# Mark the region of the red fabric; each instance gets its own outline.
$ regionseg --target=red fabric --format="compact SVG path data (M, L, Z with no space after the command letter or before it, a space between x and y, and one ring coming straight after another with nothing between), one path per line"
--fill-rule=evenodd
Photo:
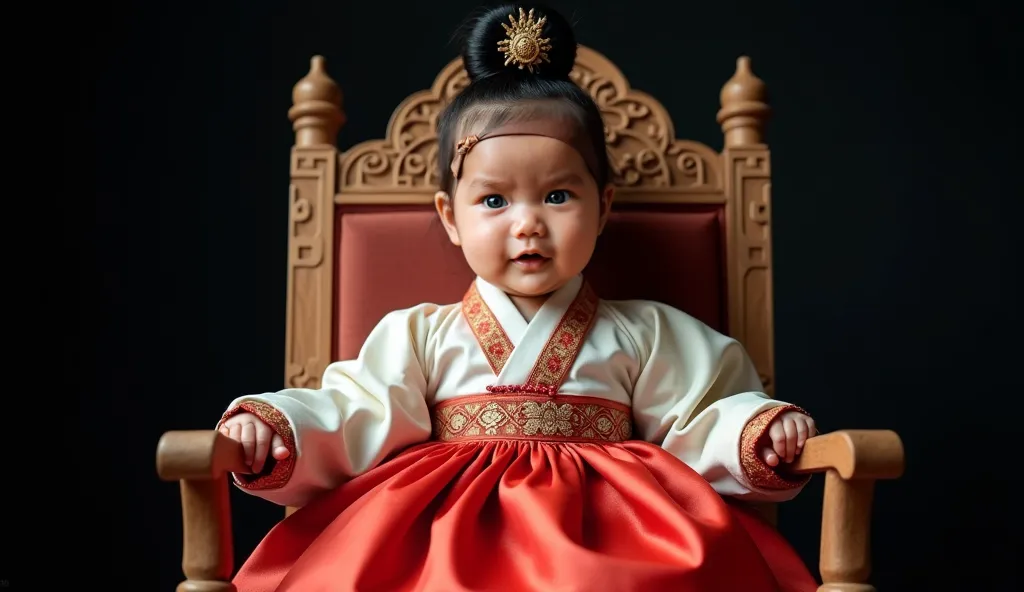
M427 302L442 304L459 302L474 277L460 250L451 244L432 206L393 206L339 206L336 229L337 243L335 296L334 359L354 359L370 331L389 312ZM723 211L720 205L682 204L617 205L584 274L601 299L653 299L687 312L720 332L727 333L725 285Z
M243 566L233 582L240 592L377 590L458 592L466 590L585 590L593 592L674 591L813 592L818 586L797 555L772 527L726 502L695 472L654 444L635 441L613 444L489 441L420 444L313 502L276 525Z
M723 209L717 205L683 204L644 204L640 206L619 205L615 208L597 244L594 255L584 274L599 296L606 300L646 299L661 302L688 313L722 333L728 332L725 274Z

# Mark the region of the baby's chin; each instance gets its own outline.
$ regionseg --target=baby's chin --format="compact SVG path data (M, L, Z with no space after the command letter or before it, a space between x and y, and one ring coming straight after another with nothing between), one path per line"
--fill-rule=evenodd
M503 278L492 283L500 288L509 295L524 298L540 298L548 296L562 287L569 281L569 278L532 278Z

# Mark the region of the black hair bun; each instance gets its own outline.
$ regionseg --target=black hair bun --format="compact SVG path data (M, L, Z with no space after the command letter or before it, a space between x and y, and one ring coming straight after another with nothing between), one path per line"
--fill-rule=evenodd
M475 81L494 76L533 76L542 78L568 80L576 60L577 44L572 27L566 19L554 10L539 4L507 3L487 10L469 25L463 50L463 61L470 79ZM516 47L509 47L516 28L521 24L533 25L543 20L538 40L545 41L538 49L529 39L532 35L529 31ZM537 59L529 65L523 65L510 58L509 52L520 54L524 49L527 56L537 55ZM513 36L506 33L506 27L513 29ZM533 20L529 20L531 11Z

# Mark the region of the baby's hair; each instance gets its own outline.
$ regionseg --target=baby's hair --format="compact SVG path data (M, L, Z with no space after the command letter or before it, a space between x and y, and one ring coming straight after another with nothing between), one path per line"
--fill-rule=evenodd
M610 177L603 122L599 108L589 94L572 81L569 76L575 64L577 44L571 24L560 14L540 4L507 3L485 11L468 25L461 55L471 83L444 108L438 119L438 163L441 188L449 192L453 191L454 178L451 168L457 141L470 134L479 135L509 122L558 116L574 121L590 144L596 157L596 168L591 171L600 190L608 183ZM532 10L535 21L547 17L539 36L548 40L547 60L523 69L513 62L506 65L506 54L499 50L499 42L508 38L502 24L510 25L509 16L519 19L521 9L527 13Z

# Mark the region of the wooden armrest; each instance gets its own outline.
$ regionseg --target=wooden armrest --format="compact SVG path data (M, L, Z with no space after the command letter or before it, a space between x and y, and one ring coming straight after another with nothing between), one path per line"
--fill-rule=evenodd
M229 438L215 430L195 430L191 431L172 431L164 433L159 441L157 451L157 470L160 478L166 481L189 479L213 479L231 472L248 472L249 468L244 461L244 448L240 443Z
M875 588L867 583L871 570L870 555L870 522L875 480L894 479L903 474L905 458L902 441L895 432L888 430L844 430L817 436L808 440L799 458L790 469L795 472L802 473L826 472L821 537L820 570L823 583L818 592L874 592Z
M230 581L233 571L233 545L227 477L230 472L248 472L249 468L244 464L244 446L215 430L167 431L161 438L157 447L157 472L161 479L168 481L180 480L183 517L183 570L187 579L177 586L177 592L236 592Z
M835 470L843 480L861 479L895 479L902 475L904 468L904 450L902 442L898 435L890 430L843 430L813 437L806 442L803 451L791 468L792 472L805 473L813 473Z

